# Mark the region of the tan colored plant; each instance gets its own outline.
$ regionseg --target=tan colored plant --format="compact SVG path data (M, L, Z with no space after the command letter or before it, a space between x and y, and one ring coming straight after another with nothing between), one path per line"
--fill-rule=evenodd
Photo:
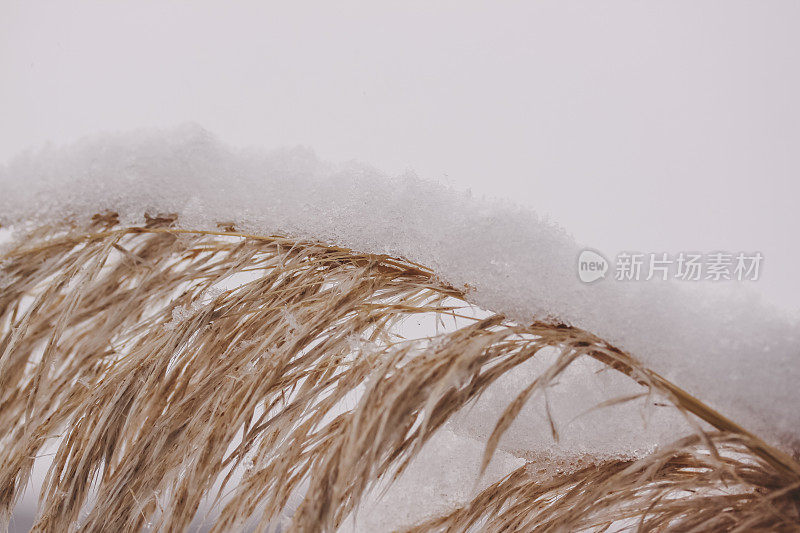
M559 359L508 406L487 443L484 468L526 400L579 358L592 357L660 393L681 410L715 429L679 439L674 446L638 460L608 460L547 480L522 468L486 489L469 504L418 526L415 530L558 531L595 530L624 525L645 530L785 531L800 529L800 464L641 365L632 357L588 332L554 323L515 324L496 314L478 316L465 310L465 291L440 282L431 270L399 258L371 255L286 237L243 235L227 223L218 232L175 230L172 215L149 218L146 227L118 227L113 213L94 217L91 227L34 228L2 257L0 303L0 526L7 526L37 456L49 444L57 446L41 494L34 531L137 531L149 526L158 531L185 531L198 516L204 496L219 504L212 531L232 531L253 523L262 532L288 513L294 531L333 531L378 480L397 477L439 427L504 374L547 348L558 349ZM461 324L426 340L400 337L399 326L408 316L429 315L457 317ZM303 501L293 512L286 503L299 492Z

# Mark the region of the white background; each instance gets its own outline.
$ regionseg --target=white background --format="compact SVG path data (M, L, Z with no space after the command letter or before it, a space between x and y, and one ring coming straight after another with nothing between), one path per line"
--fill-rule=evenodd
M761 251L765 256L763 278L753 285L781 306L797 309L800 290L797 200L800 174L800 1L695 1L461 3L449 2L208 3L196 2L3 2L0 6L0 160L46 141L61 143L101 131L197 122L231 144L272 147L303 144L330 160L360 159L394 174L410 168L425 177L525 204L561 223L580 241L613 255L621 249L645 251Z

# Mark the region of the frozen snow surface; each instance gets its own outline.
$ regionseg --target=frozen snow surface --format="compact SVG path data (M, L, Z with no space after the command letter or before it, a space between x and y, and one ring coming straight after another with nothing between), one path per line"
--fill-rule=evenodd
M144 213L180 213L179 226L194 229L217 229L218 222L234 222L239 230L260 234L281 234L324 241L360 251L401 256L433 268L443 280L457 287L467 287L473 303L523 323L542 318L578 326L605 338L750 430L789 449L800 443L800 336L796 320L762 303L754 293L730 284L686 284L603 280L590 285L579 282L575 262L582 247L563 229L512 203L475 197L411 175L392 176L358 163L328 164L306 149L267 151L230 148L198 126L184 126L174 130L107 134L63 148L49 147L23 154L0 168L0 225L51 222L113 209L127 225L142 223ZM474 422L474 432L486 432Z

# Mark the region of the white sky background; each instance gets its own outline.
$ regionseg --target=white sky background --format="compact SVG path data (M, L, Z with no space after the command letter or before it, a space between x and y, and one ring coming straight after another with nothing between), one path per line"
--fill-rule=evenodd
M61 143L101 131L197 122L231 144L273 147L304 144L331 161L359 159L394 174L412 168L421 176L525 204L561 223L580 241L612 256L622 249L652 252L705 251L760 251L766 256L761 280L753 285L781 306L798 309L800 251L798 201L800 185L800 1L747 1L443 3L417 2L254 3L150 2L4 2L0 6L0 160L48 140Z

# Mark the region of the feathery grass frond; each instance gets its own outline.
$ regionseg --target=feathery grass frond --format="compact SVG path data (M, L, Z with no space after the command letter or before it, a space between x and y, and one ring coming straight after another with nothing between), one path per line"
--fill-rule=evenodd
M715 433L686 436L671 448L637 460L606 461L551 479L541 479L524 467L485 490L468 505L419 526L414 530L593 530L628 521L641 529L787 530L799 528L800 465L592 333L560 324L516 324L497 314L461 312L466 291L440 282L432 271L401 258L371 255L285 237L240 234L231 223L214 232L175 229L173 215L149 217L146 227L119 227L112 213L94 217L91 227L35 228L4 255L0 269L0 525L6 527L39 453L53 442L57 448L42 489L34 531L137 531L149 526L158 531L184 531L198 518L204 497L218 504L211 531L233 531L250 524L262 532L284 519L294 531L331 531L341 524L375 482L398 477L436 430L506 373L548 348L561 354L506 410L487 443L484 467L529 396L555 379L578 358L593 358L658 392L680 409L717 429ZM402 321L424 314L452 318L458 325L428 338L403 338ZM295 510L287 502L298 493L302 500Z

